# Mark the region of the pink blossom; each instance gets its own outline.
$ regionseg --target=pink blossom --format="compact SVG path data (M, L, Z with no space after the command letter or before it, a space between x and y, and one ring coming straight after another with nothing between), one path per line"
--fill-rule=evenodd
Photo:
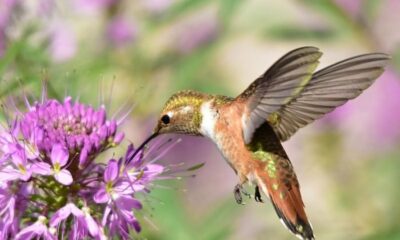
M137 36L137 29L134 23L122 17L115 17L115 18L111 20L107 28L106 34L108 39L114 46L119 47L120 47L129 43L135 40Z
M62 62L67 60L71 58L75 55L76 51L76 41L74 32L66 25L61 23L54 25L53 30L50 39L50 52L52 57L54 61L58 62Z

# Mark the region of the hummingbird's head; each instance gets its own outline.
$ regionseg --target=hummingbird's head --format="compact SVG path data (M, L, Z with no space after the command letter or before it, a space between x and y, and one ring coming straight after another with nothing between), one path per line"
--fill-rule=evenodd
M160 134L169 133L176 133L194 135L201 135L200 130L201 119L202 119L200 108L202 103L207 99L207 95L200 93L192 91L183 91L173 94L166 103L160 115L157 125L154 130L154 133Z

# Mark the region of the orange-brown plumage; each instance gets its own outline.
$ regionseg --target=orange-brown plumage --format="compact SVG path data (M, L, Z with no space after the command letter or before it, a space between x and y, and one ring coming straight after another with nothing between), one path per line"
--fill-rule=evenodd
M259 131L256 132L252 142L249 147L251 151L262 151L266 153L266 159L261 155L253 159L258 162L256 174L259 185L263 190L264 193L269 195L270 199L274 206L277 213L284 223L291 231L304 237L307 239L312 239L313 235L312 230L304 209L304 204L301 197L300 188L297 177L295 173L292 165L289 159L272 128L266 123L259 128ZM275 169L275 174L271 169Z
M301 196L298 181L292 166L279 140L267 122L259 128L253 137L253 141L249 144L245 144L241 128L241 117L246 105L239 99L222 105L212 104L211 106L219 113L215 125L215 141L224 157L238 175L240 185L249 181L262 189L265 195L270 198L279 216L290 230L295 233L302 234L301 228L308 230L305 236L312 238L312 231L304 210L304 205ZM275 161L275 174L268 174L268 164L271 165L271 161ZM262 154L258 154L261 150Z

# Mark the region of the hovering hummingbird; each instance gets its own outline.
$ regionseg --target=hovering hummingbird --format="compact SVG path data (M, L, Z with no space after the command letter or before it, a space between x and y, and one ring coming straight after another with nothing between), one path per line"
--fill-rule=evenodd
M287 140L300 128L330 112L347 101L356 97L367 88L382 74L389 59L388 55L381 53L374 53L356 56L342 61L315 72L317 65L322 54L316 47L302 47L289 52L272 65L268 70L251 84L245 91L235 98L218 95L213 95L192 91L181 91L171 96L165 105L153 133L139 148L140 149L152 139L160 134L175 133L202 136L208 137L215 143L229 165L233 168L239 179L238 183L234 188L234 195L237 202L242 203L243 184L249 182L255 185L255 201L262 202L261 192L265 194L271 201L281 222L293 233L301 239L314 239L312 227L306 215L300 191L299 183L292 165L281 143Z

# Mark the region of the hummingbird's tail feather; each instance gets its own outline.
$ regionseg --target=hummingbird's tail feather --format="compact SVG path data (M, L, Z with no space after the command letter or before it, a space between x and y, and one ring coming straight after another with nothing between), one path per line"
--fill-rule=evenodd
M285 179L278 183L274 182L266 171L257 171L256 178L259 186L263 191L265 195L269 197L274 207L277 214L284 226L299 238L305 240L315 240L312 227L307 218L304 208L304 206L298 186L297 179L292 179L290 182ZM273 179L276 181L277 178Z
M312 240L314 239L313 230L311 225L307 220L303 220L300 216L297 216L296 219L295 223L288 219L272 200L271 201L278 216L285 227L286 227L293 233L301 239L308 240Z

